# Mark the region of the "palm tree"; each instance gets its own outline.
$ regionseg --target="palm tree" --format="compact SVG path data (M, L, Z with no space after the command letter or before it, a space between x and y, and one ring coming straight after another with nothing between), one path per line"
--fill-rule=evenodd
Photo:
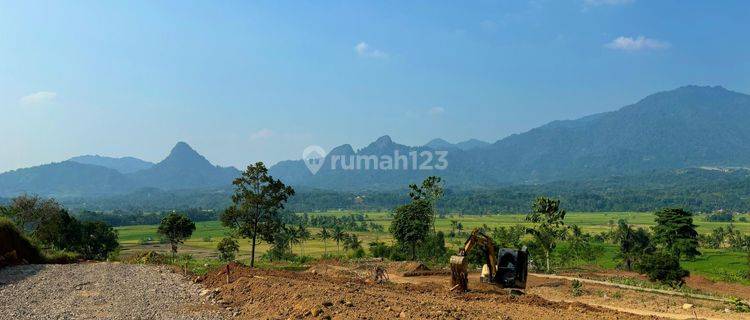
M304 256L304 247L303 245L306 240L310 239L311 235L308 229L302 224L301 223L296 231L296 233L298 238L298 242L300 246L301 251L301 255Z
M346 234L339 226L335 226L332 236L333 240L335 240L337 245L337 252L341 253L340 252L340 250L339 243L345 239L347 235Z
M294 254L293 253L293 249L292 249L294 244L299 244L301 243L300 238L300 234L299 236L298 230L292 227L287 228L287 232L289 239L289 244L290 253Z
M327 239L331 238L331 235L325 227L323 227L321 231L317 234L320 236L324 243L324 255L327 255Z

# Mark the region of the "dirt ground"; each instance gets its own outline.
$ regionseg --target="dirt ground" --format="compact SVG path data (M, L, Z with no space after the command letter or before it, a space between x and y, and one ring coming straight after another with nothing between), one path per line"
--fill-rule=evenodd
M199 280L206 286L218 290L216 299L239 310L241 319L327 318L334 319L386 319L399 318L426 319L599 319L648 319L652 318L594 307L579 303L555 302L544 299L535 294L528 294L516 297L502 290L496 290L490 286L479 286L471 293L450 293L442 282L422 281L421 277L415 277L418 283L404 282L394 273L390 283L376 284L363 276L367 274L364 267L349 268L345 266L329 265L318 265L307 272L276 271L252 269L238 265L231 265L228 285L225 269L211 274Z
M526 294L517 296L493 286L479 283L478 275L474 274L470 277L470 293L449 292L449 276L441 275L406 277L402 274L418 266L401 263L370 263L340 264L334 260L316 264L305 272L254 270L241 265L230 265L228 285L225 268L199 279L206 286L216 290L216 297L223 305L230 306L239 311L238 317L242 319L290 319L301 318L360 319L389 319L393 318L432 319L629 319L750 319L750 315L726 311L726 303L648 293L597 285L585 284L580 293L574 296L569 281L530 276ZM375 265L385 267L390 281L383 284L377 284L369 278ZM687 310L685 304L692 305Z

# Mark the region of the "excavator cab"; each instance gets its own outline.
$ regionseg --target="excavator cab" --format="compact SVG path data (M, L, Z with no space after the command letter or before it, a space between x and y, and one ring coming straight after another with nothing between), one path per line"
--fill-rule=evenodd
M468 288L468 263L466 256L477 244L484 245L487 262L483 267L480 281L482 282L494 284L502 288L517 289L525 289L528 270L528 253L526 247L519 249L502 248L496 251L490 238L484 234L479 229L475 229L467 240L463 248L460 249L458 254L451 257L450 261L452 277L452 290L466 291Z

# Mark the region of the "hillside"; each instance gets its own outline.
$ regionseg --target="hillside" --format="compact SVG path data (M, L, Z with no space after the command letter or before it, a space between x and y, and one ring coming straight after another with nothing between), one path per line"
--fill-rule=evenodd
M191 148L187 143L182 142L178 142L173 148L168 156L163 160L150 168L133 173L130 177L138 186L159 188L166 190L185 189L206 188L226 186L230 185L233 179L239 175L239 171L233 167L226 168L213 165L204 157Z
M95 155L85 155L74 157L68 160L69 161L85 164L88 164L100 166L116 170L121 173L127 174L153 167L154 163L149 162L133 157L126 157L118 158Z
M745 123L750 117L750 96L717 87L686 86L670 91L653 94L636 103L615 111L592 115L576 120L556 121L520 134L513 135L486 146L463 150L442 139L433 140L424 147L407 147L384 137L355 153L359 155L381 155L414 151L421 152L424 148L448 150L449 169L442 171L403 171L350 170L346 171L322 170L315 175L306 174L303 162L284 162L271 168L275 175L296 185L339 190L385 190L401 187L429 175L441 175L450 186L466 188L484 188L515 184L532 184L563 180L580 180L600 177L632 175L650 171L700 167L750 167L750 127Z
M423 146L412 147L396 142L386 135L358 150L346 143L328 152L318 173L313 175L302 160L282 161L270 168L271 174L293 186L344 192L392 191L420 181L431 174L443 177L450 188L477 190L496 189L514 185L535 185L561 181L575 182L600 181L609 177L630 177L650 172L703 167L717 168L750 167L750 126L746 126L746 119L750 119L750 96L717 87L686 86L673 90L654 94L619 110L592 115L575 120L556 121L520 134L516 134L490 144L475 139L454 144L438 138ZM32 193L62 197L87 197L128 193L143 188L154 188L163 190L226 189L240 172L236 169L216 166L185 143L180 141L163 161L153 165L133 158L75 157L78 162L68 161L12 171L0 175L0 198L24 193ZM388 157L395 159L397 154L402 156L419 155L417 161L407 160L409 169L374 167L373 161ZM438 165L436 151L446 151L447 170L414 170L425 161L422 152L433 152L431 165ZM147 167L127 174L122 172L134 170L133 165Z
M0 197L8 198L26 193L61 198L85 198L127 194L143 189L171 190L190 189L207 189L230 186L231 182L239 173L238 169L215 166L185 143L180 141L171 151L168 157L160 162L145 169L129 173L123 173L114 169L100 165L81 163L77 161L114 164L111 160L116 158L75 157L76 161L65 161L16 170L0 174ZM122 165L122 158L115 165ZM129 160L123 160L129 163L136 163Z

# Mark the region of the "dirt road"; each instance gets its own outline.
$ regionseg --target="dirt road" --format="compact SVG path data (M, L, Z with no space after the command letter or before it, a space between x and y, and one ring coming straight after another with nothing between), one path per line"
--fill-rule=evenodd
M225 319L228 311L209 304L204 306L199 294L202 287L184 280L182 276L162 267L113 263L86 263L65 265L31 265L11 267L0 269L0 319L209 319Z

